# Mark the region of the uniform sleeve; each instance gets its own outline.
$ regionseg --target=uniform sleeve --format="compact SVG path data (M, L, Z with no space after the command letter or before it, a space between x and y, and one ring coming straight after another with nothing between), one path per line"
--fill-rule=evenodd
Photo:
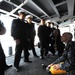
M67 58L66 59L67 55L66 57L67 51L65 51L62 56L57 59L57 60L52 63L55 64L62 62L65 62Z
M41 27L39 25L38 30L38 37L41 37L41 32L40 34Z
M33 22L33 34L35 37L36 33L35 28L35 24Z
M5 34L6 30L6 27L5 29L4 25L2 21L0 21L0 35L1 35Z
M62 56L56 60L53 64L63 62L65 63L61 63L61 67L60 68L67 71L71 71L71 70L75 69L75 45L73 43L72 45L68 45L68 47L64 54L62 55L64 56Z
M11 31L11 35L14 39L14 40L18 39L19 33L18 32L19 30L17 26L18 24L16 20L13 20L12 22Z
M67 62L66 62L62 64L61 65L61 69L68 71L70 71L74 69L75 69L75 45L74 47L72 46L71 46L69 51L68 54L68 58Z

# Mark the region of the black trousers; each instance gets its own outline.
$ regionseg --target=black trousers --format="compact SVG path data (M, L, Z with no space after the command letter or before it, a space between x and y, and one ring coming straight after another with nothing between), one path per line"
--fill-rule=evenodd
M40 48L41 48L40 52L42 57L43 57L43 55L47 56L49 48L49 43L46 41L44 41L40 40Z
M50 47L49 46L49 51L52 52L53 55L55 55L55 51L54 46L52 43Z
M24 50L24 57L27 62L29 59L28 46L28 40L26 39L22 40L19 41L21 42L17 45L16 46L15 50L16 48L15 52L16 51L15 53L14 64L15 67L19 67L19 64L21 57L22 50Z
M34 56L38 55L37 54L35 50L34 43L34 39L33 38L29 38L29 43L30 47L32 50Z
M1 43L0 45L0 75L4 75L6 63L5 60L5 55L2 48Z
M51 39L49 40L49 44L51 44L51 46L49 46L49 51L54 55L55 55L55 51L54 44L55 41Z

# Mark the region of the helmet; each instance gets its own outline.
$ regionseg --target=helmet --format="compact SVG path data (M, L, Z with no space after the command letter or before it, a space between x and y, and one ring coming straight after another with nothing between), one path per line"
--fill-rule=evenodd
M25 14L25 10L20 10L19 9L18 14Z
M32 20L33 16L32 15L28 15L27 14L26 19L31 18Z
M52 23L52 21L50 20L46 20L46 23Z

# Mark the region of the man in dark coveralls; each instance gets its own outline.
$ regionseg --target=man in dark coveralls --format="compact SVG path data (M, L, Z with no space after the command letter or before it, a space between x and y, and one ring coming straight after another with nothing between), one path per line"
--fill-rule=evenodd
M19 10L18 13L19 14L19 18L18 19L14 19L12 23L11 31L11 35L14 39L16 43L16 49L14 62L14 66L16 71L19 71L19 64L21 56L22 50L24 50L24 54L25 62L32 62L30 61L29 60L28 46L28 38L27 29L27 25L24 21L25 17L25 11L21 10Z

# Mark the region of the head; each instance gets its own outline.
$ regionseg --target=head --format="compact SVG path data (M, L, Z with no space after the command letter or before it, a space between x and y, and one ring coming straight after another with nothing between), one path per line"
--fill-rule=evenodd
M46 25L47 23L47 27L51 27L51 22L47 22Z
M26 18L27 22L30 23L32 22L33 16L31 15L27 15Z
M41 19L41 24L44 25L45 25L45 19Z
M59 34L57 29L56 28L53 32L54 37L57 37Z
M46 20L46 25L47 27L51 27L51 22L52 24L51 20Z
M55 27L54 26L54 23L52 21L51 23L51 28Z
M72 40L72 36L73 37L71 33L70 32L67 32L63 33L61 37L61 41L67 43Z
M26 15L25 12L26 11L20 10L18 11L19 19L24 20Z

